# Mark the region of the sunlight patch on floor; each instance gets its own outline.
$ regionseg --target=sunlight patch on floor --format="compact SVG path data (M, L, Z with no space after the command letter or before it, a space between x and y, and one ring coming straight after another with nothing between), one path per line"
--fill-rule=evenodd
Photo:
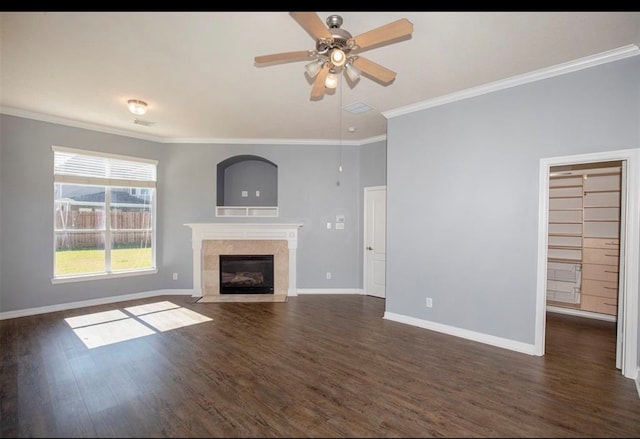
M180 306L173 303L169 301L163 301L161 302L157 302L135 306L125 308L126 311L136 316L150 313L160 311L171 309L181 308Z
M153 334L209 321L213 319L180 306L168 301L164 301L125 308L123 312L119 309L67 318L65 320L79 338L89 349L133 339Z
M108 311L67 318L65 320L71 328L76 328L99 324L129 318L129 315L117 309Z
M150 335L156 332L131 318L121 320L97 324L75 328L74 331L87 347L91 349L97 347L107 345Z
M140 319L162 332L190 325L212 320L212 319L190 310L183 308L177 308L179 309L168 310L139 316Z

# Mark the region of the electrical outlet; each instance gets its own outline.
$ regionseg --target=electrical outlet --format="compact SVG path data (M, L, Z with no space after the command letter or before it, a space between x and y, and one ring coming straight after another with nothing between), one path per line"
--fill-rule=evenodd
M432 308L433 306L432 298L426 298L426 307L428 308Z
M174 279L172 280L177 280L178 278L178 273L173 273L172 278Z
M331 279L332 277L332 276L331 272L327 272L326 275L326 279Z

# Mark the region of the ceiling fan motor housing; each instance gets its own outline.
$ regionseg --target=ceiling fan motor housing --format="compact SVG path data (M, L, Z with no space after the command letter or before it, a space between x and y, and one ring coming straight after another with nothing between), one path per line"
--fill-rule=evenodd
M316 44L316 49L319 54L324 55L328 54L332 49L337 48L341 49L346 55L351 50L351 46L349 44L349 40L352 40L352 35L347 31L340 28L341 24L343 23L343 19L338 15L332 15L327 18L326 22L328 26L328 29L332 36L332 41L328 41L324 39L317 39Z
M342 25L343 21L342 17L338 15L331 15L327 17L326 21L327 25L330 29L333 28L338 28Z

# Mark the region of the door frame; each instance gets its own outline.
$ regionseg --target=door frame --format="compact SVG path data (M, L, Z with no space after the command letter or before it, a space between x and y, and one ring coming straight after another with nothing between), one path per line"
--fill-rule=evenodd
M626 268L621 278L620 292L622 309L618 318L622 317L622 334L618 333L618 337L622 337L621 364L622 375L636 380L638 373L637 355L638 351L638 289L639 285L638 272L640 259L640 148L614 151L548 158L541 159L539 171L539 202L537 287L534 354L543 356L545 349L547 255L549 186L550 168L554 166L582 163L614 161L621 160L626 162L626 180L623 184L626 191L625 218L620 220L624 223L624 229L621 234L626 238L620 256Z
M386 200L386 185L380 185L378 186L374 186L364 187L363 206L363 231L362 244L361 248L363 249L363 289L365 295L368 290L367 285L368 287L369 270L367 262L367 252L366 248L368 235L369 231L367 225L368 221L367 212L367 204L369 200L369 194L375 191L384 191ZM386 280L385 283L385 291L384 298L386 298ZM385 222L385 241L386 239L386 220ZM386 216L386 201L385 203L385 218ZM386 265L386 257L385 259L385 267Z

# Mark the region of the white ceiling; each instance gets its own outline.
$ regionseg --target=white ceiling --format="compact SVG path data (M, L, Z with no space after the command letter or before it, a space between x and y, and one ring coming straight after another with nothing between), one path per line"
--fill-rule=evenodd
M640 12L370 12L317 12L323 22L331 13L343 16L343 28L354 36L404 17L413 22L414 32L410 39L361 52L364 57L398 73L395 81L386 87L363 76L352 89L344 79L333 94L326 94L320 101L310 101L311 81L305 76L304 61L261 67L254 66L254 56L316 48L314 39L285 11L261 12L0 12L1 42L0 112L122 133L158 141L222 142L323 140L365 142L386 135L386 119L382 113L441 97L452 93L633 44L640 45ZM133 97L149 103L149 113L138 118L154 123L150 126L137 125L125 102ZM374 108L356 116L340 110L343 106L362 102Z

